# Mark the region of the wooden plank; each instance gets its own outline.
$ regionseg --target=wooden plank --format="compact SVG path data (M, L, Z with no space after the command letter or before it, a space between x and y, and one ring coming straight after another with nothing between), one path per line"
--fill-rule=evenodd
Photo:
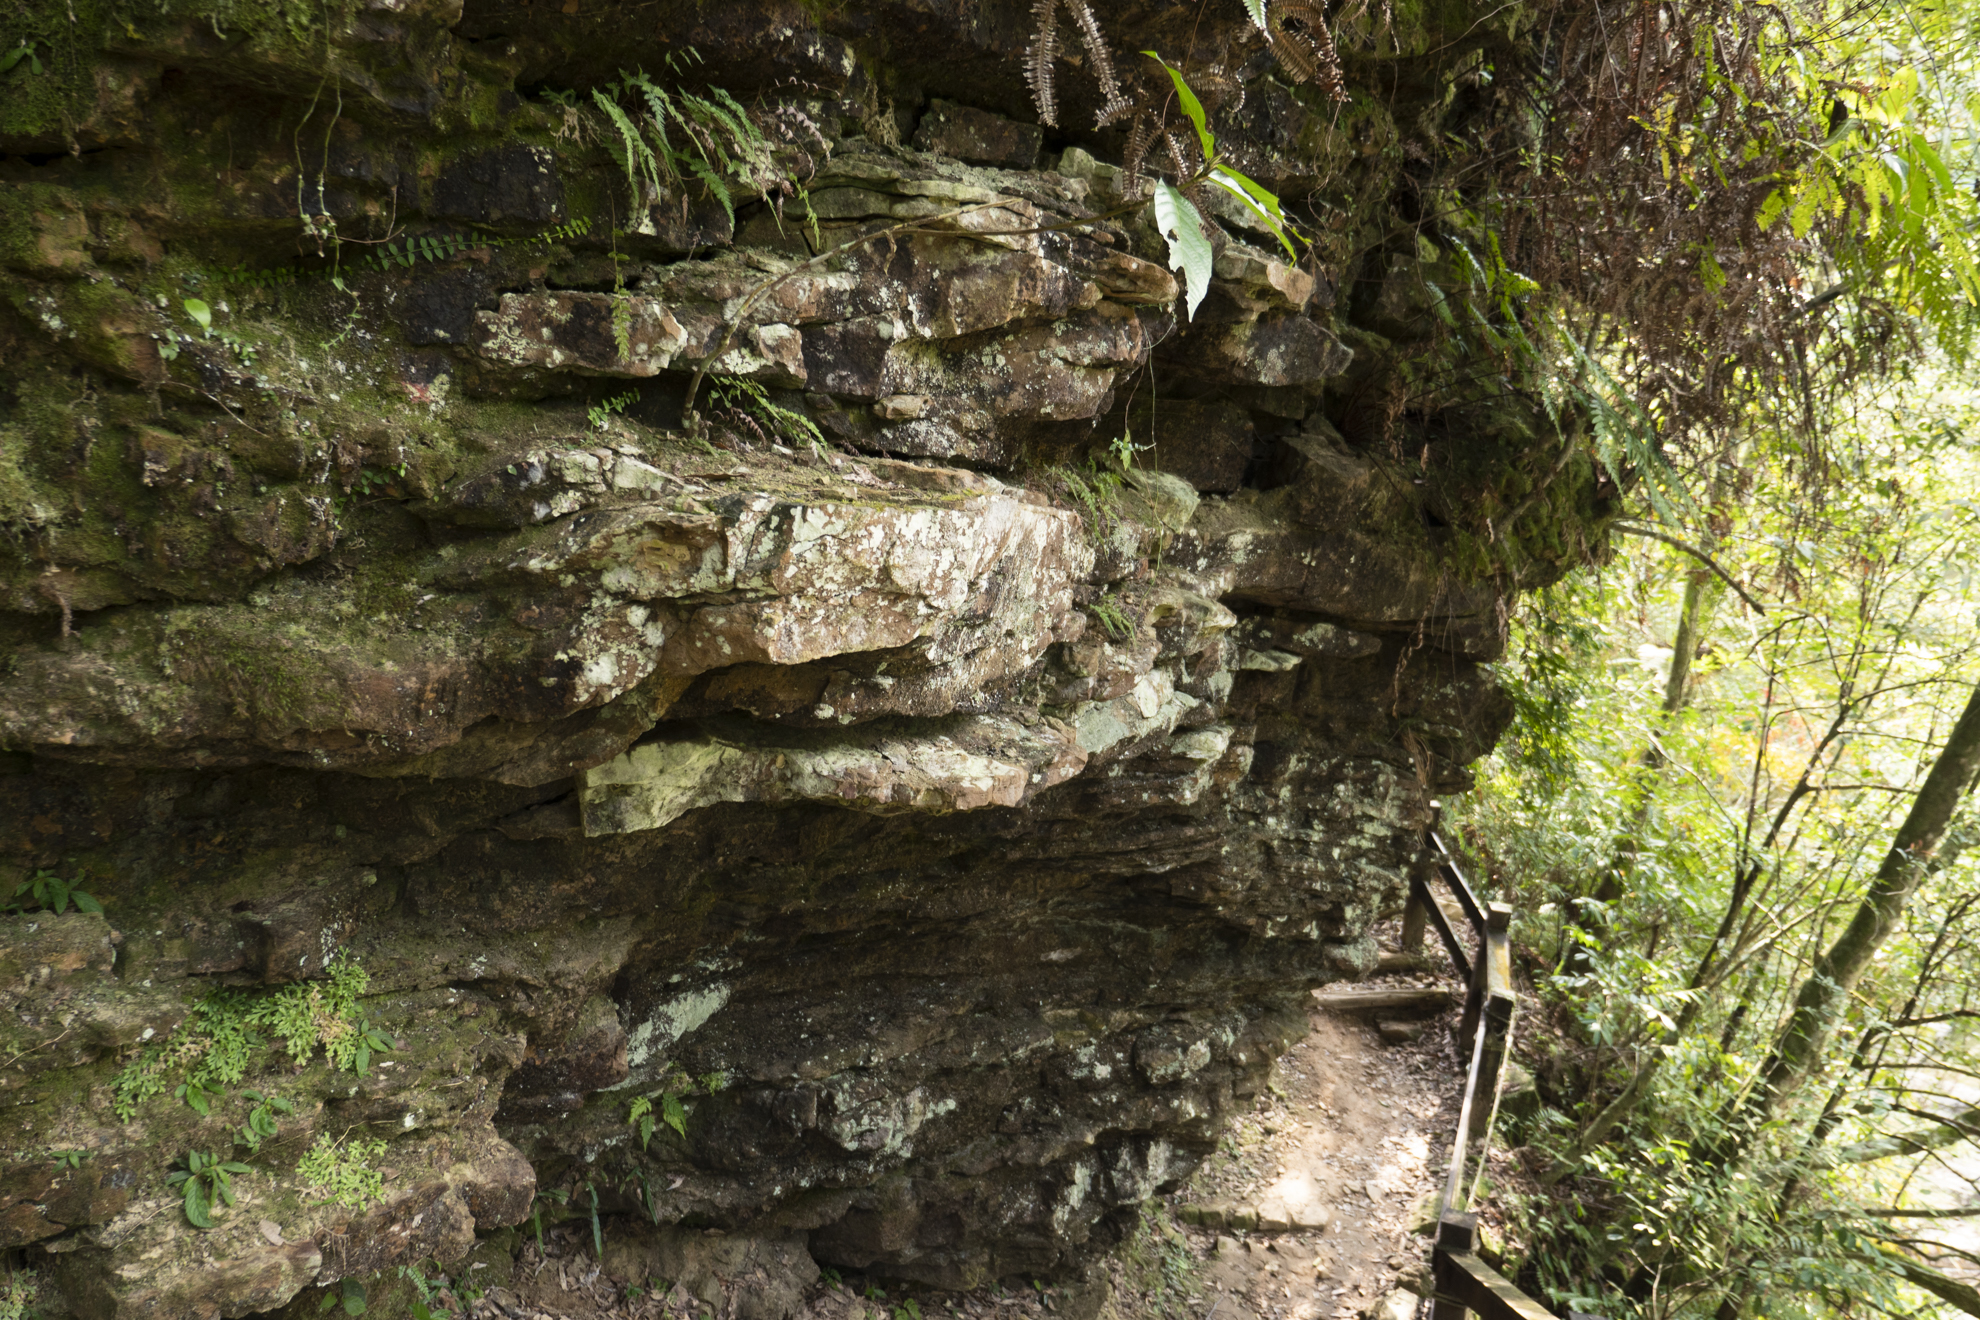
M1489 1097L1489 1101L1473 1112L1471 1137L1478 1143L1481 1160L1488 1141L1490 1126L1496 1115L1501 1088L1503 1063L1507 1054L1515 1002L1510 995L1494 994L1486 999L1479 1036L1481 1048L1478 1052L1478 1088L1480 1096Z
M1440 1213L1433 1248L1433 1278L1436 1282L1432 1300L1433 1320L1466 1320L1469 1309L1442 1285L1446 1257L1455 1253L1469 1253L1475 1250L1477 1231L1477 1214L1446 1210Z
M1430 839L1438 856L1437 869L1475 929L1482 934L1486 927L1485 912L1476 895L1456 865L1454 857L1440 836L1433 832Z
M1375 972L1376 976L1436 974L1442 969L1442 965L1436 956L1425 953L1385 952L1378 956Z
M1440 1246L1436 1253L1435 1270L1440 1302L1447 1296L1458 1305L1477 1312L1482 1320L1559 1320L1551 1310L1525 1293L1472 1252L1448 1252Z
M1439 1209L1441 1215L1464 1211L1468 1204L1468 1191L1463 1177L1467 1166L1470 1135L1473 1129L1472 1116L1477 1096L1482 1051L1485 1047L1485 1035L1481 1032L1476 1035L1470 1066L1467 1071L1464 1095L1450 1155L1450 1167Z
M1487 969L1486 995L1504 995L1509 997L1514 994L1509 943L1510 906L1499 903L1489 905L1484 943Z
M1459 976L1468 980L1472 973L1471 962L1441 907L1432 899L1422 877L1412 877L1411 886L1424 908L1426 917L1437 931L1451 958Z
M1449 988L1414 988L1314 991L1318 1007L1338 1012L1355 1013L1383 1010L1425 1014L1441 1011L1450 1007L1456 998Z
M1478 1028L1486 1003L1496 997L1512 1001L1513 995L1509 947L1510 908L1502 904L1493 904L1488 916L1488 926L1483 932L1476 973L1469 983L1458 1038L1462 1046L1467 1045Z

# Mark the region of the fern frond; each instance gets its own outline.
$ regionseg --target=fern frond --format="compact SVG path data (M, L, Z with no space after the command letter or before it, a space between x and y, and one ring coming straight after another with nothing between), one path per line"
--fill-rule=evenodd
M1162 136L1168 149L1173 169L1179 186L1185 181L1193 178L1202 171L1205 163L1195 141L1189 136L1165 130Z
M624 152L623 168L636 206L640 203L642 174L652 185L656 194L661 189L657 162L651 149L638 128L612 97L599 90L593 90L594 101L604 112L620 136Z
M1092 70L1104 98L1096 119L1096 128L1104 128L1116 120L1131 107L1122 93L1114 65L1104 37L1087 0L1067 0L1092 65Z
M691 159L687 162L693 174L700 179L723 207L733 229L735 219L732 196L721 175L704 159Z
M672 100L664 89L654 84L641 73L628 80L642 95L647 105L652 131L657 137L660 145L659 160L664 163L668 183L678 177L677 154L667 131L667 120L674 111Z
M1136 115L1131 125L1124 152L1122 183L1123 200L1133 200L1139 197L1143 180L1142 168L1154 138L1154 125L1147 110L1144 106Z
M1056 89L1054 67L1058 52L1057 12L1059 0L1034 0L1033 10L1036 22L1035 36L1026 53L1025 76L1032 89L1041 124L1050 127L1057 127Z
M1325 21L1324 6L1312 0L1279 0L1267 14L1268 43L1281 64L1297 81L1318 83L1329 98L1339 102L1348 100L1342 71L1331 33Z

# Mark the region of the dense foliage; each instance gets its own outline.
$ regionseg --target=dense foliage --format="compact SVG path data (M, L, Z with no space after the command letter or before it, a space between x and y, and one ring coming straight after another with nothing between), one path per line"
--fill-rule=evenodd
M1840 475L1819 505L1802 498L1784 435L1757 432L1722 458L1694 534L1733 582L1663 541L1635 540L1599 569L1528 602L1506 670L1520 721L1459 816L1463 836L1498 890L1527 914L1517 934L1540 1002L1522 1031L1545 1105L1527 1130L1520 1252L1528 1283L1603 1314L1915 1312L1918 1286L1967 1310L1980 1297L1951 1277L1978 1250L1961 1214L1980 1214L1977 1094L1980 948L1972 777L1936 846L1904 854L1918 880L1805 1068L1787 1077L1800 1005L1849 930L1980 678L1980 405L1958 379L1922 372L1880 390L1865 384L1827 437Z

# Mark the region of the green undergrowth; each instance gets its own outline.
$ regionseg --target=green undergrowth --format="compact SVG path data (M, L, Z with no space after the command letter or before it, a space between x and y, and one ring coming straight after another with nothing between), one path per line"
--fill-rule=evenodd
M368 1071L371 1054L391 1045L362 1015L359 1004L369 984L369 976L355 960L345 955L326 965L324 980L299 983L271 991L221 988L198 1000L184 1021L166 1039L146 1047L112 1082L117 1117L127 1123L144 1103L169 1092L204 1115L218 1090L241 1083L266 1044L263 1033L279 1042L296 1065L306 1064L320 1047L333 1067L362 1074Z

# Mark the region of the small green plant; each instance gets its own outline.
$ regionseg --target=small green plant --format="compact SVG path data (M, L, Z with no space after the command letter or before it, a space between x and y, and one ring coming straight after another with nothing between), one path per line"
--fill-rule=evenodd
M82 1161L88 1157L89 1152L81 1150L59 1150L51 1152L50 1158L58 1169L76 1170L80 1168Z
M769 143L747 110L726 91L713 87L706 98L679 90L669 91L638 70L591 92L593 101L618 135L623 168L636 210L646 203L648 192L656 196L686 175L692 175L716 199L734 224L734 190L739 188L763 196L781 180Z
M622 361L632 356L632 302L626 295L617 271L615 271L615 284L611 312L611 326L616 350Z
M450 1280L442 1273L428 1279L421 1267L406 1265L399 1268L399 1276L412 1284L417 1295L408 1305L413 1320L435 1320L435 1317L453 1315L459 1303L452 1293Z
M885 1300L887 1296L886 1292L875 1283L869 1282L863 1294L867 1300Z
M254 1102L248 1117L237 1133L236 1142L247 1147L250 1153L257 1153L264 1141L274 1138L279 1130L277 1115L288 1115L294 1111L293 1102L279 1096L269 1095L249 1088L241 1093L244 1098Z
M821 1272L821 1277L830 1285L835 1287L843 1285L843 1275L834 1268L826 1267Z
M0 907L0 911L19 913L43 911L59 915L72 906L78 912L101 915L103 910L98 899L77 887L80 878L70 882L46 870L37 870L32 877L19 883L10 899Z
M1114 642L1124 642L1133 638L1137 629L1136 621L1122 609L1114 596L1110 594L1101 597L1089 610Z
M1234 168L1218 152L1216 138L1209 126L1204 108L1179 71L1151 50L1142 52L1169 74L1179 105L1193 127L1200 152L1192 170L1175 184L1157 179L1152 203L1157 227L1168 244L1171 269L1181 270L1185 278L1187 315L1192 316L1206 294L1213 271L1214 255L1202 217L1187 195L1204 185L1219 187L1232 196L1279 241L1289 257L1297 258L1291 228L1276 196ZM1178 151L1178 169L1184 164Z
M589 1197L589 1214L594 1243L595 1257L602 1262L602 1225L599 1210L599 1198L595 1187L589 1179L584 1185Z
M320 1313L326 1313L339 1306L350 1317L360 1316L366 1312L368 1304L366 1289L358 1279L346 1278L336 1285L321 1298L318 1308Z
M190 1151L184 1158L185 1167L173 1169L167 1176L168 1184L183 1189L183 1207L187 1220L196 1228L203 1230L213 1228L210 1212L215 1203L233 1205L232 1177L253 1172L247 1165L206 1152Z
M356 476L352 489L358 496L365 497L388 492L394 481L402 479L406 476L409 467L405 462L393 466L381 467L369 465L362 467Z
M922 1320L922 1313L917 1301L912 1298L906 1298L891 1308L891 1320Z
M546 1201L554 1202L559 1205L567 1205L569 1200L569 1192L561 1187L540 1189L533 1201L530 1221L536 1237L539 1253L545 1250L542 1221L543 1208Z
M358 264L375 272L413 268L423 261L431 263L450 260L479 249L493 250L535 244L546 247L587 235L591 226L588 218L578 218L525 237L512 238L498 235L452 233L420 236L402 236L369 245L370 250ZM231 285L265 289L289 285L306 278L327 278L341 291L348 292L334 267L319 269L291 266L252 270L240 266L222 271L220 278ZM328 234L332 246L340 250L343 244L363 241Z
M634 1128L640 1138L642 1150L647 1149L656 1127L656 1120L651 1099L643 1096L634 1099L631 1104L627 1120L628 1125Z
M31 1271L9 1268L6 1273L4 1283L0 1283L0 1320L25 1320L36 1313L35 1305L39 1291L39 1278Z
M40 77L44 72L44 67L35 50L36 43L24 38L20 43L0 54L0 74L12 72L25 62L27 67L21 71Z
M1124 424L1121 434L1109 442L1108 452L1123 471L1133 468L1135 454L1148 447L1144 445L1136 445L1133 441L1130 428Z
M637 391L629 391L622 394L610 397L588 408L587 415L589 423L594 430L604 431L613 415L622 413L639 398Z
M731 422L754 434L758 441L767 443L780 438L795 446L810 446L814 451L830 449L824 435L810 417L774 403L760 383L744 377L725 376L710 378L710 396Z
M203 1117L209 1114L212 1101L219 1093L208 1089L205 1083L195 1080L178 1085L174 1091L174 1097L182 1101Z
M310 1186L321 1189L330 1199L354 1209L361 1209L382 1197L383 1174L371 1167L371 1162L385 1151L384 1140L357 1138L338 1139L326 1133L320 1135L295 1168L297 1177Z
M202 998L170 1037L146 1047L111 1082L119 1120L128 1122L142 1103L168 1091L201 1114L209 1113L213 1099L226 1087L242 1082L262 1041L259 1030L265 1030L282 1042L294 1064L305 1064L319 1046L334 1067L364 1075L373 1054L393 1048L393 1041L359 1014L358 1005L369 984L368 974L348 955L326 964L324 980L297 983L272 991L219 989Z
M1051 470L1051 475L1057 477L1069 497L1083 510L1090 533L1103 535L1119 522L1119 504L1122 479L1118 473L1090 461L1085 475L1069 468L1058 467Z

